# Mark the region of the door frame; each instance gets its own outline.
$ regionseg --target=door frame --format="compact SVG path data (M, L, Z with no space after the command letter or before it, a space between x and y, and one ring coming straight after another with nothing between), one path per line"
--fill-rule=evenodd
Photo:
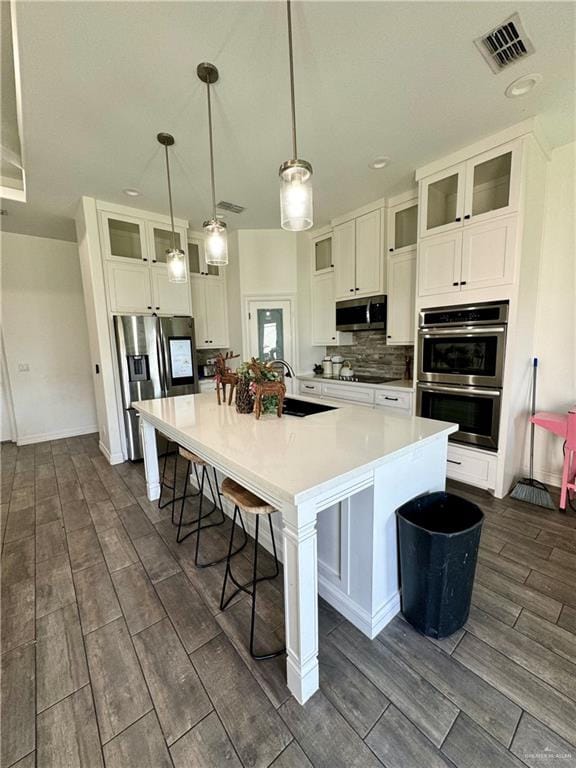
M286 294L245 294L242 299L243 310L242 315L242 332L243 358L246 360L251 357L250 321L249 316L251 305L257 304L259 305L287 303L290 316L290 335L291 333L290 356L285 349L286 359L298 373L298 367L299 351L297 329L297 299L296 295L292 293Z

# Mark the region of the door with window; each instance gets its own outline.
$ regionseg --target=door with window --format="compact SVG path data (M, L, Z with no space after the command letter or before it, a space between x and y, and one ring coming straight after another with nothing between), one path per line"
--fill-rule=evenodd
M296 363L292 327L292 302L288 300L255 300L248 302L248 356L257 358L265 362L270 362L281 359L285 360L292 365Z

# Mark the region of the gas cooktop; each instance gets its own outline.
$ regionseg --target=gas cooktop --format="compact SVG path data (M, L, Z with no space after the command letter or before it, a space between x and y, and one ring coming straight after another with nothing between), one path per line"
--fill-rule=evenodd
M332 378L332 380L345 381L372 384L382 384L398 380L398 377L393 378L374 375L365 375L360 374L350 377L345 377L341 376L337 377L325 377L319 376L319 378L327 379Z

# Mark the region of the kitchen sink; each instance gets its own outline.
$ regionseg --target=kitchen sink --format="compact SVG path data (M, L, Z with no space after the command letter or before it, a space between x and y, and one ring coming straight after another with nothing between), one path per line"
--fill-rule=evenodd
M284 398L283 410L283 414L293 416L302 417L336 409L336 407L315 402L307 401L289 397Z

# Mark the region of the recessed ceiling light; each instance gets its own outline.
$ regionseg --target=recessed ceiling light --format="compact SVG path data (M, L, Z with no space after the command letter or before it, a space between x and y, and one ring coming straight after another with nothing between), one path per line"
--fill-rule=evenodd
M522 96L528 93L538 84L542 81L542 76L537 73L533 73L521 77L512 82L505 90L505 95L509 98L514 98Z
M131 197L136 197L141 195L140 191L136 189L132 188L126 188L122 190L124 194Z
M369 163L369 167L373 169L382 169L388 165L391 159L387 156L380 156L375 158L372 162Z

